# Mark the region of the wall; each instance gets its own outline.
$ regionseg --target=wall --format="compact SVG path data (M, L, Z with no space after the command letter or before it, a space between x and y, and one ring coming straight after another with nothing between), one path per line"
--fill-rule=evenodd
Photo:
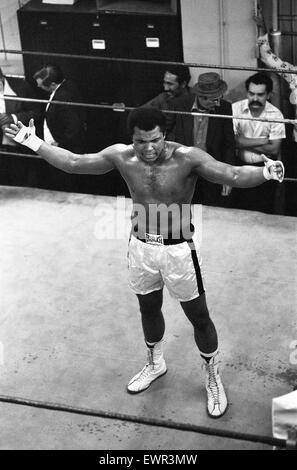
M255 0L181 0L181 5L184 51L184 61L207 64L221 64L256 67L256 49L255 45L256 29L252 17ZM0 10L5 38L6 48L15 49L20 49L16 12L20 5L26 4L28 0L0 0ZM217 70L229 85L229 99L233 100L242 98L244 94L243 81L253 72L229 71L223 71ZM23 73L22 58L18 55L8 55L7 61L1 53L1 67L8 73ZM192 69L193 83L196 79L198 74L212 69L200 69ZM1 47L3 45L0 38Z
M181 0L184 52L184 61L204 64L231 65L257 67L256 54L256 27L252 18L255 0ZM229 99L233 100L242 98L244 94L244 80L254 72L234 71L196 68L191 70L194 83L198 74L212 70L218 72L229 85Z

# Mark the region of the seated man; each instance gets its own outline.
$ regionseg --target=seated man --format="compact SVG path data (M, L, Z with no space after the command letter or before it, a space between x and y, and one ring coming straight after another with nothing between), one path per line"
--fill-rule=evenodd
M85 144L85 113L82 107L67 105L51 104L51 101L78 102L82 102L81 96L75 83L71 80L65 78L61 69L56 65L48 64L34 74L34 78L38 87L45 91L49 96L49 102L46 107L43 124L43 136L46 142L55 145L77 152L83 152Z
M231 104L222 98L227 89L227 83L220 78L219 74L212 72L200 74L197 82L193 87L190 93L176 98L173 103L172 109L176 111L195 112L201 113L199 116L185 115L179 114L174 117L174 125L172 133L167 134L168 140L173 140L188 146L193 146L201 149L207 152L217 160L222 162L231 164L235 163L235 144L232 119L203 116L202 113L209 114L213 114L232 115L232 109ZM212 183L201 178L195 196L195 202L201 202L204 204L221 206L226 204L226 196L229 196L231 192L231 187L227 185L221 185Z
M190 92L190 89L188 85L191 78L190 72L188 66L176 65L169 65L164 75L163 81L163 85L164 91L148 102L143 106L151 106L160 110L164 111L173 109L173 104L175 99L184 96L188 96ZM174 115L167 113L166 116L166 129L167 133L171 131L174 124Z
M263 162L262 154L269 155L270 158L277 159L279 155L282 140L286 137L284 124L276 122L244 120L239 118L241 117L282 120L283 116L280 110L271 104L268 100L271 95L273 88L273 83L268 75L261 73L257 73L247 79L245 83L247 92L247 98L236 102L232 104L234 119L234 129L238 159L244 165L262 166ZM275 187L273 183L260 188L254 188L240 192L236 190L236 197L239 208L263 211L269 213L273 212L274 206L274 195Z
M164 91L151 100L144 105L152 106L163 111L170 108L170 101L175 98L188 94L190 90L188 85L191 78L188 66L178 65L169 65L164 75L163 81L163 85Z
M34 74L34 78L38 87L45 91L49 97L49 102L46 106L42 126L44 140L51 145L56 146L60 146L71 151L81 153L85 151L86 142L85 127L85 111L83 107L76 106L69 104L56 104L51 101L57 101L78 103L83 102L75 82L65 78L63 71L56 65L48 64ZM50 188L69 191L73 190L77 183L76 177L65 174L49 167L45 172L44 181Z

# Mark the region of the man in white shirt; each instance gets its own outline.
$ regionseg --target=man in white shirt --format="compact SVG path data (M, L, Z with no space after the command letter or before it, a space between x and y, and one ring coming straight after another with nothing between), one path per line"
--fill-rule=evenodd
M234 118L233 122L237 153L241 163L250 165L259 166L263 165L262 153L275 160L279 157L282 139L286 137L284 124L279 122L259 121L255 121L240 119L240 117L249 118L258 118L270 120L282 120L284 117L280 110L271 104L268 100L272 94L273 86L272 81L268 75L262 73L258 73L246 79L247 98L243 100L233 103L232 110ZM251 191L245 190L238 191L238 197L239 207L255 210L261 210L265 212L272 212L274 204L274 185L270 185L270 188L253 188Z

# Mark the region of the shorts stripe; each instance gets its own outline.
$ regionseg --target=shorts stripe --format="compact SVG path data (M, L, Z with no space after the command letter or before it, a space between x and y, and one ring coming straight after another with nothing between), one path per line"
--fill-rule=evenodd
M191 249L191 255L194 266L196 277L197 282L198 290L199 295L202 295L205 291L203 284L201 273L201 272L198 259L197 254L194 243L191 239L191 241L188 241L189 248Z

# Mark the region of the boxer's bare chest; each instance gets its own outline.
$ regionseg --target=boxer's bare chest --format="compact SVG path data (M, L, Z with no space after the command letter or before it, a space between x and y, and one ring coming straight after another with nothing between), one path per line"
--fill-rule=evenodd
M173 201L180 198L180 195L184 194L186 188L189 183L189 172L187 166L172 159L161 164L147 165L140 162L130 167L128 166L125 173L125 178L130 190L132 198L137 200L150 201Z

